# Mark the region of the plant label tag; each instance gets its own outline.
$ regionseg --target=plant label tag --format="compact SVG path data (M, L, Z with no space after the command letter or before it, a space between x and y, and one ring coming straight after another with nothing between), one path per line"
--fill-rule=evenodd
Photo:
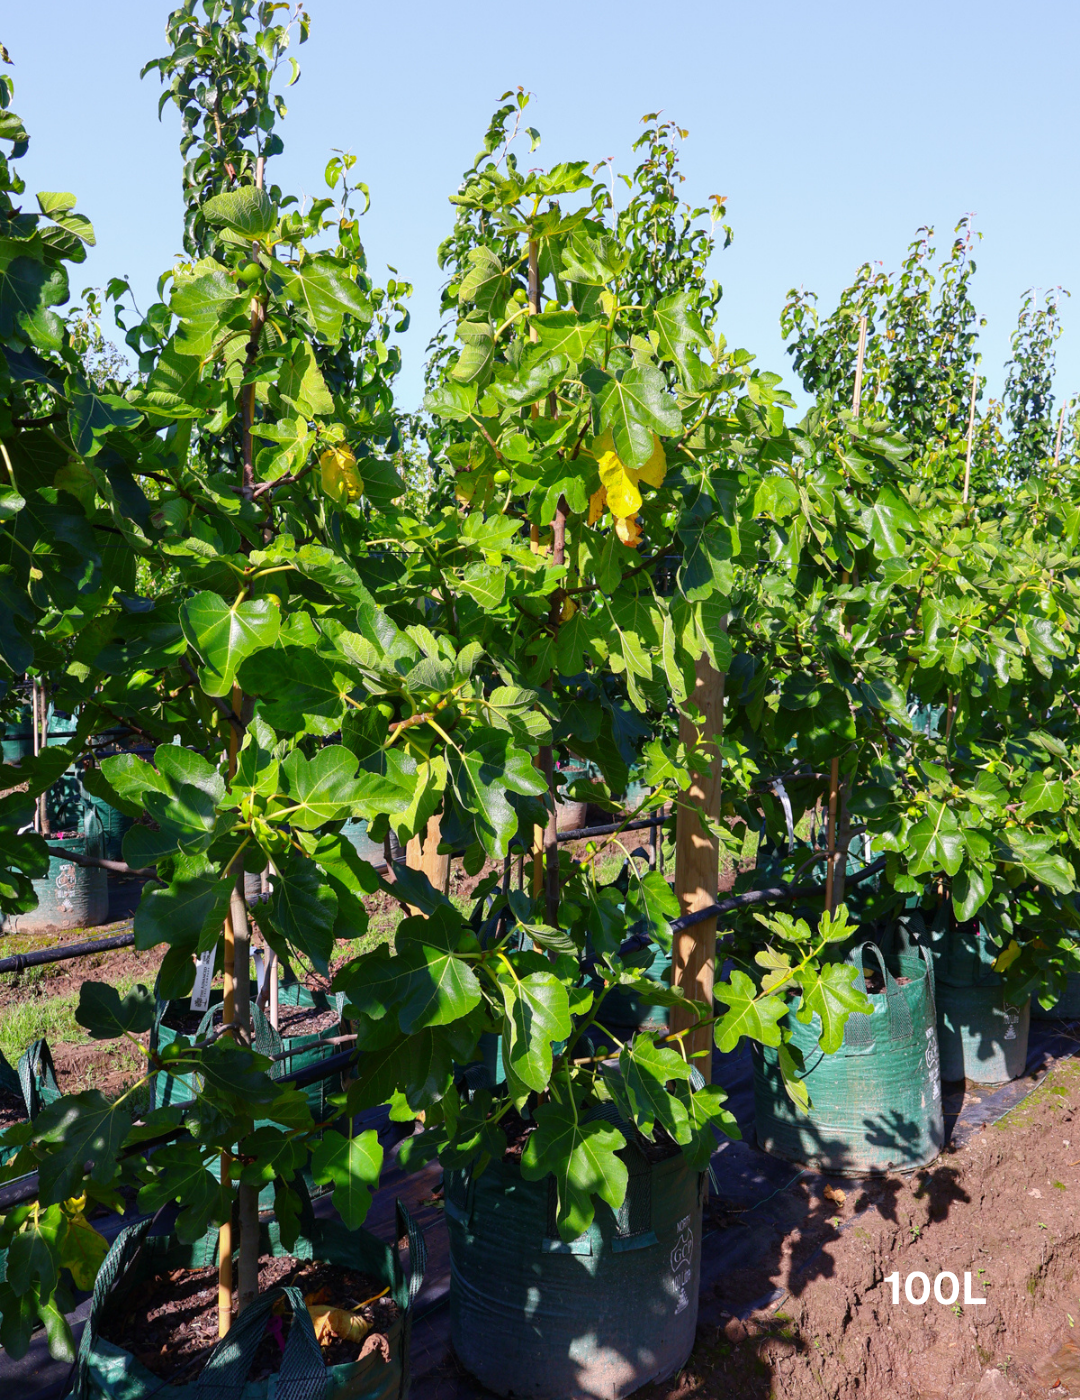
M194 985L189 1008L193 1011L204 1011L208 1009L214 966L214 950L210 949L200 954L196 961L196 969Z
M260 947L253 951L253 960L254 964L257 993L257 997L261 997L263 991L266 972L266 961L264 952Z

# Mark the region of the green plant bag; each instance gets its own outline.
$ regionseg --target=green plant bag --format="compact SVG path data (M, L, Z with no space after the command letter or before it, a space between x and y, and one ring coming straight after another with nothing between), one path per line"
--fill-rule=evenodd
M313 1065L335 1053L338 1047L326 1044L326 1037L340 1034L340 1016L344 998L340 994L330 998L320 992L312 993L299 982L282 982L279 991L279 1007L308 1008L323 1011L335 1008L338 1021L323 1032L281 1037L254 1003L254 983L251 989L256 1050L271 1057L287 1052L271 1069L272 1078L280 1078ZM177 1076L159 1072L152 1082L152 1106L156 1108L190 1101L195 1095L191 1076ZM150 1034L150 1049L154 1051L172 1043L180 1033L166 1023L171 1008L183 1009L184 1003L164 1001L159 996L155 1021ZM331 1078L306 1086L304 1091L313 1113L320 1119L326 1116L328 1096L340 1089L340 1084ZM222 994L219 989L212 994L210 1004L194 1037L200 1040L208 1034L215 1014L222 1006Z
M623 1038L634 1031L665 1032L669 1029L669 1008L648 1003L644 996L629 989L618 988L607 994L597 1020L600 1026L609 1028ZM672 959L671 952L656 945L649 945L653 952L652 960L641 970L651 979L666 986L670 983Z
M102 869L83 867L63 858L67 850L88 856L101 857L103 852L102 829L95 813L89 810L84 814L82 834L59 838L47 838L50 855L48 875L32 882L38 898L37 909L9 917L4 922L8 931L31 933L53 929L62 930L95 926L105 922L108 916L108 889L106 872Z
M619 1400L647 1382L670 1376L684 1364L693 1346L697 1319L705 1174L691 1169L681 1154L650 1164L636 1146L621 1154L630 1171L626 1200L617 1214L601 1202L588 1233L568 1243L561 1240L555 1222L555 1180L526 1181L516 1164L492 1160L479 1176L467 1170L447 1172L445 1208L449 1233L451 1334L456 1355L465 1367L495 1394L542 1400L562 1400L582 1396Z
M122 845L124 837L134 823L132 818L121 812L99 797L84 792L83 799L85 806L92 808L102 828L103 852L105 858L117 861L123 861Z
M816 1014L805 1024L788 1014L793 1044L803 1053L805 1068L803 1078L812 1106L808 1114L796 1107L784 1088L776 1049L752 1043L756 1132L759 1146L770 1154L841 1175L912 1170L936 1158L944 1143L933 964L925 950L885 958L875 944L865 942L850 955L858 970L855 986L865 991L864 959L868 951L876 958L884 978L885 991L869 996L875 1007L872 1015L851 1014L845 1027L844 1042L839 1051L829 1056L818 1047L821 1025ZM909 979L904 986L896 980L900 975Z
M383 846L371 840L368 836L368 822L361 818L351 818L344 823L341 834L353 847L362 859L375 866L380 866L384 863L385 857Z
M941 1076L947 1082L965 1079L985 1085L1003 1084L1020 1076L1026 1067L1032 1005L1030 997L1020 1006L1005 1001L1000 977L996 977L986 984L956 987L946 983L940 984L938 998L938 1029L941 1052Z
M1006 1083L1023 1073L1027 1057L1031 1012L1031 999L1018 1006L1005 1001L1003 977L992 969L999 950L984 933L976 930L951 928L940 932L930 931L920 936L919 941L933 956L937 987L938 1027L942 1080L950 1082L966 1079L986 1085Z
M292 1249L284 1249L276 1221L262 1227L262 1253L306 1259L314 1258L361 1271L387 1286L402 1312L389 1331L390 1361L376 1352L356 1363L326 1367L299 1288L269 1289L235 1321L230 1331L211 1354L200 1374L183 1384L172 1385L151 1373L130 1353L102 1337L112 1307L132 1289L168 1269L206 1267L217 1262L217 1231L212 1231L195 1245L182 1245L169 1236L149 1235L150 1219L125 1228L118 1236L99 1271L68 1400L146 1400L165 1391L170 1400L330 1400L333 1396L355 1400L405 1400L409 1387L409 1345L413 1305L426 1269L426 1248L422 1233L401 1202L397 1202L398 1236L409 1236L410 1274L406 1280L396 1245L391 1249L364 1229L350 1230L338 1221L311 1220ZM295 1315L279 1374L260 1381L246 1380L276 1298L285 1295Z

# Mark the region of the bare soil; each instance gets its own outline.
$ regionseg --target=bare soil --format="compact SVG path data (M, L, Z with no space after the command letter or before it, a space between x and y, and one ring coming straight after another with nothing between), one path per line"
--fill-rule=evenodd
M913 1176L883 1177L861 1185L847 1181L803 1183L804 1224L777 1239L752 1267L732 1270L703 1301L697 1343L689 1364L674 1380L640 1391L640 1400L801 1400L1038 1400L1080 1397L1080 1064L1063 1060L1030 1097L999 1122ZM931 1285L946 1270L958 1278L959 1298L951 1307L929 1298L921 1307L907 1300L903 1283L914 1272L925 1274ZM738 1214L721 1200L710 1202L713 1227L738 1227ZM745 1309L772 1287L787 1289L785 1298L747 1315ZM970 1272L972 1298L986 1298L985 1305L964 1304L964 1278ZM899 1271L900 1301L894 1305L888 1276ZM953 1285L943 1279L940 1290L948 1299ZM924 1284L915 1279L911 1292L919 1298Z
M151 1372L170 1385L186 1385L195 1378L218 1341L218 1281L217 1266L193 1270L178 1269L142 1283L121 1300L101 1331L107 1340L132 1353ZM386 1335L401 1310L379 1282L363 1274L319 1261L298 1261L290 1257L264 1256L260 1263L260 1293L278 1285L295 1285L310 1300L351 1311L357 1308L372 1328L360 1343L335 1339L321 1351L326 1366L352 1363L378 1349L388 1361L389 1349ZM292 1319L287 1309L281 1316L272 1315L248 1377L258 1381L278 1372Z

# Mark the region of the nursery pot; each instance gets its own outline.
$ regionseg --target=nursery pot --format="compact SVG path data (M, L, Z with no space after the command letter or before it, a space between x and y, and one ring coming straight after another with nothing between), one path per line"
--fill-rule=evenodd
M1045 1006L1039 998L1033 998L1031 1005L1031 1015L1033 1019L1080 1020L1080 973L1071 972L1066 975L1065 989L1057 1003L1048 1002Z
M103 854L105 858L117 861L123 861L122 846L124 837L134 823L133 819L109 804L102 798L89 794L84 794L84 804L92 808L102 828Z
M339 995L332 999L321 993L313 993L299 983L282 981L278 993L280 1009L311 1007L324 1012L334 1006L339 1020L322 1032L281 1037L255 1004L256 985L251 985L254 1031L254 1049L271 1057L289 1051L285 1058L275 1061L270 1072L273 1079L304 1069L335 1053L337 1047L325 1043L326 1038L340 1034L340 1015L344 997ZM195 1096L192 1076L178 1076L159 1071L152 1082L152 1107L157 1108L188 1102ZM150 1047L152 1051L170 1044L182 1033L169 1023L171 1018L186 1013L188 1003L163 1001L159 996L155 1021L150 1034ZM338 1091L339 1085L331 1079L310 1084L303 1091L318 1120L325 1116L328 1095ZM209 1007L196 1031L188 1036L189 1040L203 1039L209 1032L215 1014L222 1006L222 991L216 990L211 994Z
M205 1400L209 1394L247 1400L321 1400L344 1396L351 1400L405 1400L409 1384L408 1359L412 1303L420 1287L427 1260L423 1234L398 1202L398 1236L409 1235L410 1277L406 1278L397 1252L363 1229L350 1230L337 1221L312 1220L290 1250L282 1246L276 1221L263 1226L262 1253L323 1261L364 1272L386 1286L402 1311L388 1333L389 1361L376 1351L356 1363L326 1367L300 1289L273 1289L262 1295L241 1314L201 1369L182 1384L171 1385L149 1371L134 1355L105 1338L111 1318L127 1294L172 1269L205 1267L216 1262L217 1230L194 1245L182 1245L170 1236L149 1235L149 1219L121 1230L101 1267L80 1346L70 1400L146 1400L166 1393L170 1400ZM259 1382L246 1380L255 1355L263 1339L274 1303L283 1296L294 1318L280 1372Z
M361 819L349 819L342 828L341 835L352 844L357 853L362 859L375 866L382 866L386 860L382 844L368 839L368 821Z
M557 831L562 832L583 829L587 824L588 801L578 801L562 797L556 798L555 805ZM595 769L588 761L571 759L559 765L559 771L564 775L567 785L594 777Z
M941 1078L947 1082L965 1079L988 1085L1005 1083L1023 1074L1027 1058L1031 1010L1031 998L1018 1006L1005 1001L1003 978L991 968L997 953L987 937L979 931L953 929L930 939L937 984L938 1034L941 1056Z
M817 1043L822 1028L816 1013L806 1025L789 1013L787 1020L793 1043L804 1055L806 1087L812 1104L809 1114L796 1107L785 1091L775 1048L752 1043L757 1142L767 1153L840 1175L912 1170L935 1159L944 1143L932 960L924 950L885 958L875 944L866 942L851 954L858 969L855 985L865 991L864 958L872 953L883 975L885 990L869 997L875 1008L871 1014L853 1013L846 1022L843 1044L835 1054L825 1054Z
M36 910L7 917L4 926L8 932L31 933L89 927L104 923L108 916L108 889L106 872L102 869L81 866L63 858L66 851L101 858L103 847L101 825L94 813L88 810L83 821L83 834L47 839L50 856L49 869L46 877L32 881L38 900Z
M646 997L626 988L617 988L606 994L597 1019L600 1026L608 1028L624 1039L635 1031L666 1032L669 1028L669 1007L649 1004ZM642 970L650 979L666 986L670 983L671 952L656 945L649 945L654 957Z
M1026 1066L1031 1016L1031 998L1018 1007L1005 1001L999 976L993 982L956 987L940 981L938 988L939 1039L941 1050L941 1076L944 1081L966 1079L989 1085L1005 1083L1020 1076Z
M469 1169L446 1173L446 1211L450 1245L450 1321L453 1346L459 1360L482 1384L498 1395L531 1400L619 1400L648 1382L670 1376L684 1364L694 1344L697 1316L705 1174L688 1167L681 1153L651 1164L635 1145L620 1153L630 1170L626 1201L617 1214L601 1203L588 1233L566 1244L555 1226L556 1196L554 1177L527 1182L516 1163L492 1160L478 1177Z

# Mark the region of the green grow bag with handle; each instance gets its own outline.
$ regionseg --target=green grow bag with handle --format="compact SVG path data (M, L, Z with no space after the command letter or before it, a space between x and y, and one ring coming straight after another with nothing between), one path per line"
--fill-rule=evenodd
M384 865L385 857L383 845L368 838L368 822L363 819L349 819L344 824L340 834L353 846L360 858L375 866Z
M389 1362L377 1350L356 1363L326 1367L301 1291L295 1287L270 1289L240 1315L210 1355L201 1372L183 1384L173 1385L150 1372L130 1353L104 1338L112 1308L129 1292L152 1278L173 1269L205 1267L216 1263L216 1230L194 1245L182 1245L169 1236L149 1235L150 1219L127 1227L119 1234L100 1269L78 1355L69 1400L148 1400L163 1393L171 1400L403 1400L409 1392L409 1348L413 1305L426 1269L426 1248L422 1233L399 1200L397 1204L398 1235L409 1239L410 1274L407 1280L396 1247L392 1249L363 1229L350 1230L338 1221L311 1220L291 1250L283 1248L276 1221L262 1227L262 1253L328 1262L366 1273L385 1286L403 1312L388 1332ZM294 1316L279 1373L260 1381L247 1381L248 1373L264 1336L275 1300L284 1295Z
M102 798L89 794L84 792L84 804L93 810L102 828L103 855L110 860L123 861L122 847L124 837L134 824L133 819L112 806Z
M597 1020L599 1025L610 1029L622 1038L635 1031L666 1032L669 1028L669 1007L649 1004L642 995L625 988L616 988L605 996ZM664 985L670 985L672 958L671 951L654 944L649 946L653 952L652 960L641 970L651 979Z
M279 1008L310 1008L317 1011L336 1009L338 1020L323 1032L282 1037L274 1030L268 1019L255 1004L255 985L251 987L252 1016L254 1028L254 1047L258 1052L272 1057L287 1052L282 1059L275 1060L270 1072L275 1079L311 1066L335 1053L337 1047L326 1043L326 1037L340 1034L341 1016L345 995L337 994L331 998L320 992L313 993L298 982L282 982L279 988ZM194 1095L193 1075L172 1075L160 1070L152 1080L152 1108L190 1102ZM150 1048L152 1052L174 1042L181 1033L166 1023L171 1006L183 1007L184 1003L171 1003L158 997L155 1021L150 1033ZM308 1085L303 1090L313 1114L320 1121L326 1116L328 1096L340 1090L340 1083L330 1079ZM191 1040L201 1040L209 1033L215 1017L222 1007L223 993L218 989L211 995L210 1004Z
M108 890L106 873L103 869L81 866L63 858L66 851L100 858L104 852L101 825L94 813L89 810L84 814L82 834L58 838L46 838L50 859L47 876L31 882L39 900L36 910L8 917L5 921L7 931L29 933L89 927L104 924L108 915Z
M1080 973L1071 972L1066 975L1065 987L1058 1001L1044 1005L1039 998L1033 998L1031 1006L1031 1015L1033 1019L1048 1020L1080 1020Z
M998 951L985 934L975 929L952 929L924 934L920 940L934 956L937 989L938 1025L942 1079L947 1082L965 1079L986 1085L1002 1084L1020 1076L1026 1067L1031 1015L1031 998L1018 1006L1005 1000L1003 977L992 969Z
M588 1233L566 1244L557 1234L555 1180L525 1181L516 1163L492 1160L479 1176L468 1170L447 1172L445 1205L450 1245L450 1327L455 1354L468 1371L497 1395L542 1400L618 1400L648 1382L669 1377L684 1364L694 1344L697 1319L705 1175L690 1168L681 1154L650 1164L635 1145L621 1154L630 1171L627 1196L619 1213L600 1203Z
M865 992L864 960L868 952L875 957L884 979L884 992L870 995L874 1013L849 1015L841 1048L829 1056L817 1045L822 1026L816 1012L807 1024L788 1014L793 1044L803 1053L805 1068L803 1079L813 1105L807 1114L796 1107L785 1091L775 1048L752 1043L756 1134L759 1147L773 1155L833 1173L851 1175L912 1170L935 1159L945 1142L936 1031L935 984L932 960L924 949L885 958L876 944L865 942L850 956L858 970L854 985Z

